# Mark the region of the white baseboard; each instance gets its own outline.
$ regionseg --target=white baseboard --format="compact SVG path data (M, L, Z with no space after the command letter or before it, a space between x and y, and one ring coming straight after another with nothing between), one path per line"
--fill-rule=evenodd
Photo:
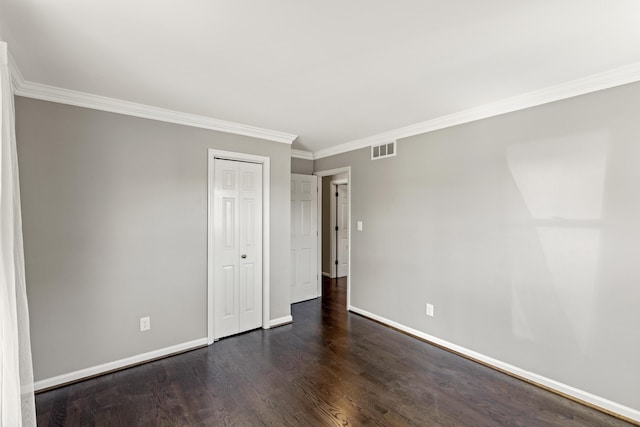
M323 276L331 278L331 274L326 272L322 272L322 274Z
M353 306L349 306L348 310L387 325L417 337L433 343L478 361L514 375L541 386L571 397L601 409L605 412L611 413L640 423L640 411L617 403L593 394L528 371L455 344L449 342L420 331Z
M292 323L293 319L291 315L290 315L279 318L270 320L269 324L269 328L280 326L285 324Z
M191 341L152 351L99 365L79 370L35 382L34 387L35 391L41 390L76 381L105 373L170 355L203 346L207 346L207 339L203 338L197 340Z
M208 345L207 338L203 338L197 340L191 341L160 349L91 367L34 382L34 390L38 391L84 379L109 372L170 355L199 347ZM279 326L293 322L293 317L291 315L269 321L269 328Z

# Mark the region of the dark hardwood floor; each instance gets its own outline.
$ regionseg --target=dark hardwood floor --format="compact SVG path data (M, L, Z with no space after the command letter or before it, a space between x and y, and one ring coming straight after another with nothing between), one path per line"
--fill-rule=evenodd
M400 426L408 425L487 426L576 426L631 425L408 336L345 310L345 281L326 280L323 298L293 305L294 323L270 330L258 330L224 339L211 346L46 392L36 395L38 424L42 426L216 426L231 425L312 426L357 425Z

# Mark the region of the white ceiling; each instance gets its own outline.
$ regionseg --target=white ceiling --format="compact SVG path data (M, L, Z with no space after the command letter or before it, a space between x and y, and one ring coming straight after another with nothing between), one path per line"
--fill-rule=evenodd
M299 135L292 147L312 152L573 80L640 61L640 1L634 0L395 0L314 0L215 0L0 0L0 31L25 80L33 82Z

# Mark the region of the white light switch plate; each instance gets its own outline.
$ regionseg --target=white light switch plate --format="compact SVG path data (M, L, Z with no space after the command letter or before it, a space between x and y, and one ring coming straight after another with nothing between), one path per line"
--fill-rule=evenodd
M434 315L434 307L432 304L428 304L427 302L426 307L426 314L429 316L433 317Z
M357 221L357 231L362 231L363 229L363 222L361 221Z
M145 331L150 329L150 317L144 317L140 318L140 331Z

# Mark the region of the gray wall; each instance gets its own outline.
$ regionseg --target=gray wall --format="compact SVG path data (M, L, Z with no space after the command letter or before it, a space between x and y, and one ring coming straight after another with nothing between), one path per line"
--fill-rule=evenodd
M270 314L272 319L288 316L290 312L288 279L290 241L277 236L289 235L290 146L279 143L29 99L16 97L16 123L22 199L28 297L30 306L35 381L131 356L206 337L207 239L207 149L212 148L269 156L271 160L271 293ZM138 322L140 316L151 316L151 330L140 334Z
M300 174L304 174L309 175L313 174L313 160L303 159L291 157L291 173Z
M352 228L351 305L502 361L640 410L640 261L640 119L640 83L620 87L401 140L396 157L371 162L368 148L314 161L316 171L351 165ZM435 318L424 315L427 301L435 305ZM354 231L357 220L365 222L363 232Z

